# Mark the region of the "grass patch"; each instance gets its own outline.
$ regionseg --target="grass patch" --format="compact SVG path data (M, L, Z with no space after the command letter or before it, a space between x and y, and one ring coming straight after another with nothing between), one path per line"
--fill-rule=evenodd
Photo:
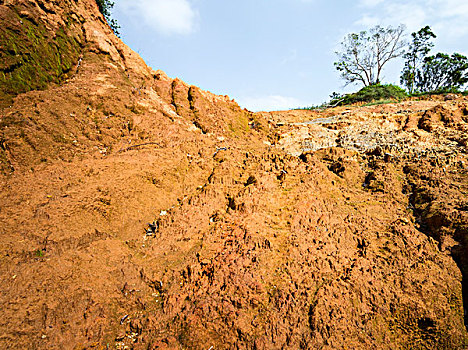
M330 96L331 100L318 106L314 106L301 108L297 108L297 110L320 110L340 106L358 104L356 103L367 105L365 106L399 102L409 97L405 90L396 85L388 84L379 84L375 85L367 86L354 93L341 95L343 94L334 93Z
M375 85L367 86L355 93L339 96L335 96L330 102L331 106L335 104L338 106L345 105L349 105L357 103L374 103L379 104L388 103L388 101L400 101L408 97L409 97L405 90L396 85L388 84L383 85L379 84Z
M396 102L393 100L381 100L379 101L372 102L362 105L365 106L369 106L380 105L394 103Z
M45 251L40 249L37 249L34 253L35 256L38 257L44 257L45 253Z

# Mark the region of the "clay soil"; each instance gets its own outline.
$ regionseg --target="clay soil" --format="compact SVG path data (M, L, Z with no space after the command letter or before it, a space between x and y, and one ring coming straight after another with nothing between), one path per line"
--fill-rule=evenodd
M153 70L111 33L92 0L55 2L37 1L0 2L1 15L21 38L20 18L35 18L37 27L47 28L48 38L61 29L79 45L79 53L73 51L73 65L42 89L21 86L25 91L2 90L4 106L0 111L0 309L0 349L461 349L468 346L465 315L468 302L467 236L468 232L468 100L461 96L433 96L426 99L366 107L349 106L320 111L248 112L226 96L217 96Z

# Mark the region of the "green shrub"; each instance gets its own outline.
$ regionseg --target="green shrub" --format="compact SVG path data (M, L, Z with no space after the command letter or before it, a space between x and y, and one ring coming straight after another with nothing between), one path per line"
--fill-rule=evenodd
M120 35L119 31L120 27L117 22L116 20L111 18L111 9L113 8L114 4L115 3L110 0L96 0L96 2L100 11L103 15L111 28L116 35L118 36Z
M455 87L450 87L452 88L442 88L435 90L423 92L414 92L410 94L409 95L409 96L414 97L418 97L434 95L455 94L461 94L467 97L468 93L468 89L464 91L460 89Z
M358 91L359 92L343 95L341 96L333 95L329 105L333 106L336 105L348 105L361 102L366 103L372 103L381 101L386 100L395 100L399 101L407 97L408 97L406 91L398 86L390 84L381 85L381 84L367 86Z
M38 249L34 252L34 253L36 257L44 257L44 252L45 254L44 250Z

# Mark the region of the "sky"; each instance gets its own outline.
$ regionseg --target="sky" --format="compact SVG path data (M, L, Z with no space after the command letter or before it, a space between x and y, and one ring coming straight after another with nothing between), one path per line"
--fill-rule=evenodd
M127 45L142 56L150 67L164 71L171 77L177 77L188 83L217 94L230 96L243 107L253 111L269 111L317 105L328 100L331 92L351 92L359 90L362 86L357 85L345 87L333 65L337 57L335 53L346 34L368 29L376 25L396 27L401 24L405 24L408 40L411 34L428 24L437 36L433 52L460 53L468 56L468 0L235 0L115 0L113 15L121 27L121 37ZM398 84L403 61L399 59L388 63L382 82Z

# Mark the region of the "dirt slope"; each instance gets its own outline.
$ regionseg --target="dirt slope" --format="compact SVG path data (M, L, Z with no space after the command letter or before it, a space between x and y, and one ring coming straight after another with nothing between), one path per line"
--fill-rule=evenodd
M464 317L463 299L468 300L466 247L468 218L467 144L468 102L462 98L446 101L439 99L361 108L338 108L322 112L295 111L254 114L244 110L226 96L217 96L152 69L110 32L93 0L71 1L0 1L0 96L0 188L0 309L0 347L7 349L234 349L366 349L453 349L468 345Z

